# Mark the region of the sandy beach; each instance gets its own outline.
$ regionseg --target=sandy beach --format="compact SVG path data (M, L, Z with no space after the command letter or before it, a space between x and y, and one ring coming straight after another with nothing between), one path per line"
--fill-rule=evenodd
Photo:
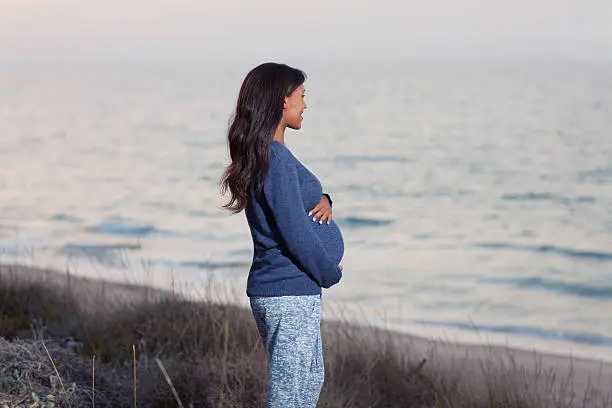
M434 341L421 337L391 332L373 328L366 328L340 322L326 321L324 325L324 331L327 342L333 349L336 335L350 333L356 338L372 345L383 339L397 348L400 354L421 362L426 369L459 374L460 381L469 384L471 388L485 392L491 378L503 376L506 381L514 382L526 393L537 391L562 395L568 400L573 399L580 406L584 394L605 396L612 387L612 364L594 360L542 353L536 353L496 346L480 345L469 345L447 342ZM96 308L95 299L106 299L110 304L123 305L128 303L151 302L171 293L138 285L115 283L49 270L17 265L5 265L0 265L0 278L10 278L19 282L43 282L51 287L63 287L70 286L72 292L85 307Z

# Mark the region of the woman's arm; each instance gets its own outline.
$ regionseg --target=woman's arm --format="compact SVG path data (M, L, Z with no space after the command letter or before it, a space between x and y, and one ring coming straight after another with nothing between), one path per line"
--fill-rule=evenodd
M300 268L310 275L321 287L328 288L340 281L342 274L340 268L332 261L320 240L314 232L311 219L307 214L302 200L296 166L289 161L279 157L273 152L270 165L270 170L264 188L264 194L271 209L280 233L288 249Z
M332 204L332 200L329 194L327 193L323 193L322 195L327 198L328 202L329 202L329 206L332 207L333 203Z

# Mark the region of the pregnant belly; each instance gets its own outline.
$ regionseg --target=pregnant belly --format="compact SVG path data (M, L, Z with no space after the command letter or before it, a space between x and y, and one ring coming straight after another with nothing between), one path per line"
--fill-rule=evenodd
M344 254L344 241L340 230L336 223L332 220L329 225L326 223L320 224L317 222L313 222L313 227L316 234L322 243L329 255L336 264L340 264Z

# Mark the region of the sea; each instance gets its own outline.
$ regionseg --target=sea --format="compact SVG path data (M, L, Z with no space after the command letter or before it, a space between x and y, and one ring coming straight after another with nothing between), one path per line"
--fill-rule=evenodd
M306 71L306 109L302 131L287 131L286 145L318 177L333 200L333 218L342 230L346 245L343 281L324 293L325 317L428 337L474 344L489 344L612 360L612 63L585 61L394 61L304 61L297 67ZM229 159L225 135L243 77L254 64L198 61L189 63L110 63L52 66L0 67L0 262L28 264L111 280L146 284L248 305L245 288L253 247L244 215L224 212L218 181Z

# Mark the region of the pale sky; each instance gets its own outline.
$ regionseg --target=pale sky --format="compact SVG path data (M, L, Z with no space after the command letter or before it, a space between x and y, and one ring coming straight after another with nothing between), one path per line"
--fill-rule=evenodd
M0 61L129 60L206 60L210 59L237 60L245 58L307 59L430 58L519 57L612 59L612 0L306 0L145 0L0 0Z

